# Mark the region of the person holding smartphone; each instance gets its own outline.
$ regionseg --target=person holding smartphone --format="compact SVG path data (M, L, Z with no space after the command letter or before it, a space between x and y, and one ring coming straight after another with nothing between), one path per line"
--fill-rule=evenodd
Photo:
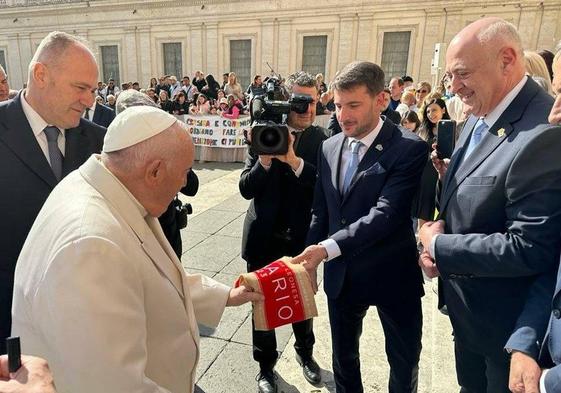
M438 174L432 163L429 155L424 169L422 175L420 187L413 201L412 210L412 217L418 219L418 229L427 221L434 220L435 208L436 186L438 179ZM424 107L422 114L422 124L417 134L431 146L436 142L438 130L437 126L439 121L445 119L450 119L445 103L441 98L431 99Z

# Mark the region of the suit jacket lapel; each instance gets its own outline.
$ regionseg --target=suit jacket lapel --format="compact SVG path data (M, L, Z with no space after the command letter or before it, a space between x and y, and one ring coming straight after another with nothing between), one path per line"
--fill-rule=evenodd
M394 129L396 127L390 120L385 120L379 133L359 163L356 173L350 184L347 192L343 197L342 204L346 201L352 192L356 185L364 175L365 170L369 168L377 162L390 145L390 141L393 135Z
M444 211L449 200L454 192L464 180L492 154L504 141L508 139L514 128L513 124L517 122L521 117L531 99L537 92L535 83L529 77L528 80L520 92L488 131L481 142L465 160L463 160L463 153L469 144L471 137L471 132L465 136L462 151L457 151L456 163L450 176L446 176L444 195L441 205L441 211Z
M334 143L333 146L332 151L328 152L329 156L326 157L328 162L330 162L331 178L332 187L335 192L337 201L340 203L341 199L341 195L339 187L340 169L342 154L344 148L347 140L347 138L341 133L339 137L340 139L339 143Z
M89 142L85 134L84 123L87 121L84 119L80 119L80 123L77 127L65 130L65 152L63 164L63 176L65 176L77 168L89 158L90 154L88 143Z
M9 105L6 109L6 119L0 119L3 126L0 130L0 138L11 151L40 178L53 188L57 185L57 181L47 160L39 144L23 111L21 100L22 91Z

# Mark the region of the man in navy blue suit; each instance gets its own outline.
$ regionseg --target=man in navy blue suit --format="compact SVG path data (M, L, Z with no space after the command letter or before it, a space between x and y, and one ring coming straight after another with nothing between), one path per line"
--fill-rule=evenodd
M507 344L507 348L515 343L526 340L532 340L536 337L544 337L538 358L541 365L544 369L540 374L540 367L532 357L511 357L510 381L509 385L512 392L517 393L553 393L561 391L561 269L559 269L553 299L551 300L550 293L541 289L551 287L556 277L550 272L543 274L534 284L528 295L526 304L522 313L518 320L515 331ZM555 57L552 65L554 76L552 85L557 97L548 118L551 125L561 125L561 41L558 52Z
M440 287L453 327L458 382L464 393L509 393L509 363L521 361L525 364L524 378L536 379L540 372L535 363L543 336L538 329L524 328L524 320L532 318L537 292L550 300L553 294L561 244L561 170L561 129L547 124L547 118L553 103L552 97L526 75L520 36L513 25L499 18L483 18L467 26L452 39L446 54L446 68L453 92L459 96L469 114L445 174L442 163L435 159L443 183L439 201L440 221L427 223L419 230L419 237L424 247L420 262L429 276L441 275L442 283Z
M84 118L91 121L96 124L106 128L109 126L115 117L115 111L107 106L98 103L94 100L94 104L90 107L85 109L84 114Z
M415 135L380 117L380 113L384 108L384 73L379 66L369 62L355 62L346 66L333 82L337 117L343 132L323 142L317 166L318 170L307 249L294 259L305 266L314 284L317 266L325 260L324 288L327 295L333 348L333 370L338 393L363 393L360 368L359 345L363 319L370 305L377 306L386 341L386 352L390 366L389 393L417 392L418 362L421 348L422 311L420 298L423 294L421 271L416 262L417 250L410 216L411 202L418 187L422 171L428 156L428 145Z

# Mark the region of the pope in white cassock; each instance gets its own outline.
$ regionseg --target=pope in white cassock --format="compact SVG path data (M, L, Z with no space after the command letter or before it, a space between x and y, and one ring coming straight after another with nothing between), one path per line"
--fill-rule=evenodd
M214 326L219 322L225 306L261 300L263 296L244 287L232 289L202 275L186 274L163 233L157 219L186 181L186 175L193 163L194 148L189 133L174 117L157 108L147 107L131 107L117 116L107 131L102 155L94 155L83 165L64 179L52 192L34 223L18 260L15 276L12 334L21 336L23 353L45 357L51 366L59 393L133 392L137 393L160 392L184 393L193 391L196 367L199 356L199 335L197 323Z

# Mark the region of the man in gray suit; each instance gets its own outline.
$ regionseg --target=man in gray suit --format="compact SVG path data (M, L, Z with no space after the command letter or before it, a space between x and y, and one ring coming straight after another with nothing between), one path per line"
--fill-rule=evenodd
M526 75L520 38L514 26L498 18L483 18L469 25L457 34L449 45L446 56L447 73L452 85L452 91L460 97L469 115L448 166L444 162L434 159L442 180L442 190L439 201L440 221L426 223L418 233L424 249L419 262L428 275L442 277L441 293L453 325L458 383L463 393L509 393L509 354L504 350L505 344L515 329L529 290L540 275L554 274L559 258L561 223L561 128L545 125L554 100ZM540 339L534 332L526 332L508 346L513 359L537 359ZM545 282L538 290L553 294L553 286Z

